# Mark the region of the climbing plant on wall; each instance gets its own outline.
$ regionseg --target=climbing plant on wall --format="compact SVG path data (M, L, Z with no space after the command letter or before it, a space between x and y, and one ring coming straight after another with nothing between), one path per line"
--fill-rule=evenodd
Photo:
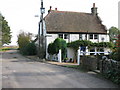
M74 41L70 43L67 43L67 47L70 47L76 50L79 50L77 49L81 46L88 46L89 48L92 47L103 47L107 48L105 47L112 48L113 46L114 45L110 42L106 42L94 43L88 40L76 40L78 41Z

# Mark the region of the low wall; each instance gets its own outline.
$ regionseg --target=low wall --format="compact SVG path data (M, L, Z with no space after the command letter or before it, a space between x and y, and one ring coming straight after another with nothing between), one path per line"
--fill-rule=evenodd
M112 71L119 72L120 74L120 62L110 59L104 59L106 60L101 60L100 63L100 72L105 74L112 70Z
M86 69L89 70L96 70L97 68L97 59L94 57L84 56L82 57L81 58L81 66Z
M120 61L116 61L111 59L104 59L106 60L101 60L100 63L100 72L108 79L115 83L120 85Z

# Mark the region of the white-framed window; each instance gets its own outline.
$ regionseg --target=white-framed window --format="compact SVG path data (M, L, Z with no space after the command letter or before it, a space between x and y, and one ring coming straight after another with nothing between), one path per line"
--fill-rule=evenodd
M63 38L63 34L58 34L59 38Z
M64 34L64 39L68 39L68 34Z
M93 39L93 34L90 34L89 37L89 39Z
M68 39L68 34L58 34L58 37L64 39Z
M79 40L82 40L82 34L79 34Z
M89 34L89 39L98 39L98 34Z
M94 34L94 39L98 39L98 34Z

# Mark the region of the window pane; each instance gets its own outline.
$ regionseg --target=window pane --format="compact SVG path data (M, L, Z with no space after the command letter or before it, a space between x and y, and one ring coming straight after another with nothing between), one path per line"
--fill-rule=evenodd
M94 36L94 39L98 39L98 35L96 33Z
M59 34L59 38L63 38L63 34Z
M68 39L68 34L64 34L64 39Z
M90 54L90 55L94 55L96 53L92 53L96 51L95 50L94 48L89 50L91 51L89 52L93 52L91 53Z
M90 34L89 37L89 39L93 39L93 34Z

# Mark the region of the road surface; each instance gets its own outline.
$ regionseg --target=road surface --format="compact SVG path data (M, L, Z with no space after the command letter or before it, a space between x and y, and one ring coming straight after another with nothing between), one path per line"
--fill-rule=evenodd
M24 57L18 53L14 50L10 50L12 51L2 52L2 88L114 88L118 87L118 86L107 80L102 78L96 77L96 76L91 74L78 71L74 69L63 67L55 65L33 61L32 61L29 59Z

